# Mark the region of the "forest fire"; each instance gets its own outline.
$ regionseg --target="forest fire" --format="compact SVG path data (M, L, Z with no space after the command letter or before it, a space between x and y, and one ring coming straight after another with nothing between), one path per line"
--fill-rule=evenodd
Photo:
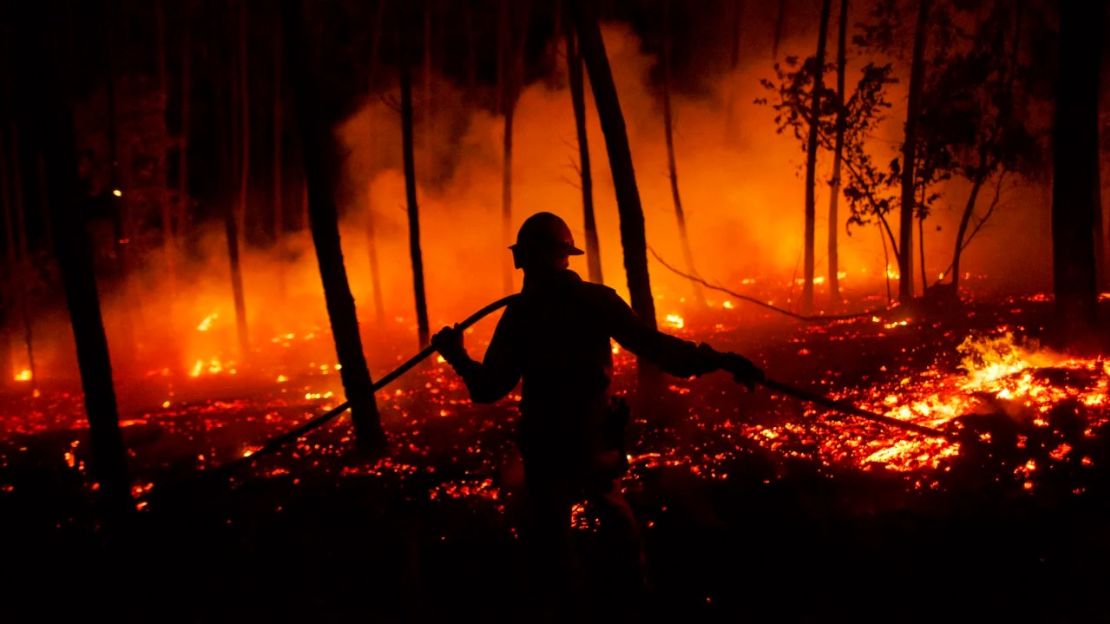
M823 0L779 2L640 0L202 1L47 0L0 7L0 540L0 621L94 620L669 621L941 620L957 612L988 621L1103 619L1110 579L1110 282L1106 199L1106 0Z

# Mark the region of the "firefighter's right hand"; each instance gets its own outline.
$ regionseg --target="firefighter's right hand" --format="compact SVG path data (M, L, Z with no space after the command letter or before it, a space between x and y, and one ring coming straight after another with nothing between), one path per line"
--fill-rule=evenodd
M463 334L457 325L450 327L444 327L431 338L431 346L445 358L449 363L457 360L466 354L463 342Z
M733 375L735 381L744 385L750 390L754 389L755 385L761 383L765 380L766 376L763 370L746 358L736 353L724 353L724 361L722 368Z

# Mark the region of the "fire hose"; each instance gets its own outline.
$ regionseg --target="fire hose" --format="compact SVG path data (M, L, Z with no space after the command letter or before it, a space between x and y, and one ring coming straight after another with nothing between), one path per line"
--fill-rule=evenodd
M936 429L897 419L866 410L848 402L798 388L772 379L764 379L759 383L771 391L821 406L834 411L863 418L875 422L931 437L955 439L955 435ZM285 445L315 430L339 416L350 408L350 402L346 401L293 429L270 439L266 444L220 470L230 470L243 463L252 462L263 456L271 454ZM400 377L436 352L429 345L374 383L371 391L375 393ZM490 314L506 306L520 295L510 295L481 308L457 325L457 330L465 330Z

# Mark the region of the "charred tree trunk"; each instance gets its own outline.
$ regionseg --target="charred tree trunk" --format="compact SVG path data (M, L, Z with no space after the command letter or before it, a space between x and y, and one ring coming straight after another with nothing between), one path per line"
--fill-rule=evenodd
M367 191L366 232L372 295L375 312L375 319L380 327L385 322L385 315L380 268L378 259L374 208L369 187ZM381 0L376 8L372 30L369 88L372 92L376 88L380 62L380 55L386 0Z
M409 242L412 270L419 345L422 349L429 344L430 331L425 290L423 262L420 238L419 211L417 200L416 178L413 139L413 114L411 69L407 41L402 40L400 56L400 78L403 158L409 231Z
M599 284L604 283L601 262L593 199L592 175L586 121L586 114L583 69L574 29L568 24L565 28L566 50L568 66L568 77L575 119L576 133L579 151L579 164L581 183L588 276L590 281Z
M179 240L186 240L189 222L189 181L188 174L190 118L191 108L191 47L190 2L186 1L183 4L182 33L181 86L181 127L178 148L178 198L176 223Z
M14 123L11 127L10 147L11 161L10 194L11 205L5 203L5 225L9 267L11 278L11 301L18 309L28 370L31 378L32 389L36 388L38 383L36 361L34 349L33 328L27 275L31 269L25 219L26 209L23 190L23 170L20 164L20 147L18 128ZM0 146L1 151L7 146Z
M1054 288L1057 318L1061 328L1074 339L1097 327L1096 239L1093 235L1097 212L1101 210L1099 188L1099 110L1098 106L1100 63L1105 3L1100 0L1087 2L1064 2L1060 4L1060 51L1052 141L1053 165L1054 169L1052 219Z
M773 37L772 52L772 59L777 62L781 39L783 34L786 14L786 0L778 0L777 7L778 9Z
M502 185L502 240L506 247L513 241L512 190L513 128L515 109L522 85L523 59L528 6L526 0L513 1L502 0L501 31L499 35L500 50L505 57L501 64L504 74L501 79L502 111L504 116L503 139ZM514 271L511 261L506 257L503 267L503 283L506 294L512 292Z
M168 173L168 161L167 150L170 145L160 146L159 155L159 198L162 226L163 246L170 293L168 308L172 325L174 302L176 298L177 271L176 266L177 243L173 225L173 210ZM165 21L165 9L163 0L156 0L155 5L155 22L158 62L158 69L157 73L163 118L168 107L169 97L169 89L167 65L167 50Z
M743 0L733 0L732 7L733 8L731 42L730 68L734 71L738 68L740 59L740 52L744 4Z
M15 374L14 363L12 357L12 345L14 333L11 326L13 319L12 311L18 307L21 286L19 282L20 278L17 268L12 210L6 137L2 134L4 129L0 127L0 208L3 212L3 218L6 266L4 271L6 279L0 319L3 334L0 345L0 383L6 384L12 381Z
M623 116L594 8L588 0L573 0L571 4L583 60L587 69L607 148L617 200L623 255L632 307L646 324L654 328L656 324L655 308L648 271L644 217Z
M958 227L953 254L953 258L951 266L951 283L953 294L959 296L959 285L961 277L960 270L960 262L969 225L975 209L980 191L986 180L985 170L986 162L986 151L982 150L980 154L979 165Z
M234 205L229 205L225 214L225 234L227 244L238 337L241 355L244 359L249 355L250 347L245 299L242 277L240 254L240 232L246 208L249 171L249 109L246 102L247 90L246 2L243 0L240 6L239 27L239 59L238 76L233 70L231 111L232 127L233 160L237 162L238 202Z
M835 304L841 301L839 281L839 253L838 244L839 222L838 203L840 194L842 157L847 112L844 106L844 101L846 70L846 40L849 0L841 0L838 27L836 106L835 137L832 173L830 183L830 197L828 217L828 241L827 246L829 294L831 302Z
M686 224L686 219L679 188L673 134L673 123L671 101L671 57L670 0L663 0L663 50L662 55L663 77L663 116L670 185L679 235L683 251L687 272L696 277L698 276L694 261ZM706 303L703 291L697 282L691 282L695 299L701 307L705 307Z
M921 100L924 77L924 53L926 45L928 18L931 0L919 0L915 28L907 110L902 151L901 192L899 234L899 301L904 304L912 300L914 294L913 259L912 249L913 243L913 223L916 205L915 194L915 161L918 118L920 114Z
M273 216L272 236L276 246L281 250L283 242L284 224L283 149L283 69L282 65L283 45L281 28L274 31L274 65L273 86L274 92L273 107L273 143L272 166L272 190Z
M361 448L377 451L385 446L385 439L373 393L372 382L362 346L354 299L351 293L343 259L335 198L340 166L339 149L331 129L331 120L320 94L322 89L315 80L308 60L311 48L306 40L299 0L284 0L284 19L286 63L290 70L291 89L296 99L296 113L303 146L305 175L309 196L308 203L309 223L324 291L326 304L345 393L350 405L356 440Z
M85 221L85 211L81 210L82 194L78 172L69 93L68 66L60 56L64 38L39 52L53 68L29 79L35 84L29 92L44 94L36 111L36 134L44 154L50 194L47 201L55 233L54 251L70 315L88 420L93 473L104 501L114 513L129 510L130 498L125 449L120 431L110 355L102 318L91 247Z
M816 204L815 191L817 158L821 105L828 25L831 9L831 0L823 0L821 12L816 54L814 58L813 73L812 99L808 132L805 183L804 230L804 280L802 300L803 309L807 314L812 310L814 299L815 257L815 232Z

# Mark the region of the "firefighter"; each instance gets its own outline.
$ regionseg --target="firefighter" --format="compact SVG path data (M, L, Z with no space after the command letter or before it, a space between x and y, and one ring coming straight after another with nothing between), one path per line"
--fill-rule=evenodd
M628 552L643 562L635 519L616 482L627 465L622 441L628 408L609 394L612 371L611 339L627 350L674 376L689 377L725 369L750 388L763 379L763 371L739 354L718 352L706 344L695 344L660 332L643 322L612 288L583 281L569 266L569 256L581 254L566 223L553 213L540 212L525 220L511 249L515 267L525 272L520 296L506 307L482 362L474 361L466 352L459 329L445 327L432 338L432 344L462 378L474 403L492 403L508 395L522 380L518 441L525 472L525 515L521 528L529 559L546 590L559 594L573 589L566 584L576 578L569 540L571 507L577 501L586 500L599 512L601 526L624 536Z

